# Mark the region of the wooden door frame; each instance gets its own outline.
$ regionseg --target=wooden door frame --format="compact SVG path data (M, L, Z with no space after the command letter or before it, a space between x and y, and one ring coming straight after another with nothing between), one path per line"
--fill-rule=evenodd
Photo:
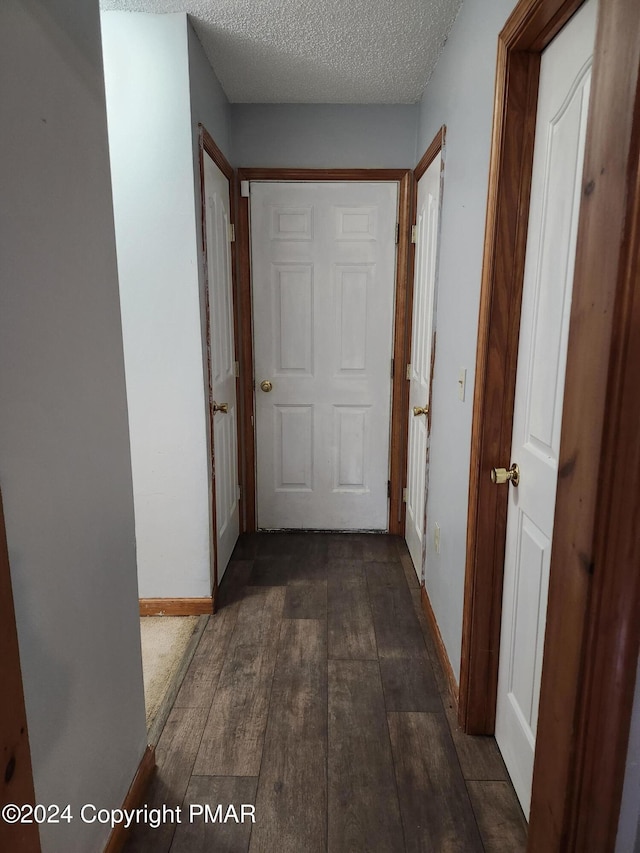
M20 659L2 500L0 492L0 682L3 686L3 698L0 708L1 737L0 750L2 761L0 768L0 807L10 803L20 806L36 804ZM37 822L10 824L0 819L0 848L25 853L38 853L41 849Z
M636 0L600 0L593 70L571 316L558 483L528 848L535 852L611 851L615 842L625 762L640 631L636 615L640 597L637 501L623 498L640 493L640 440L637 429L640 412L633 384L640 360L638 295L640 195L638 157L640 146L640 40ZM469 734L490 734L494 731L508 490L496 489L489 479L490 468L509 463L519 327L541 51L582 4L581 0L520 0L499 37L494 116L474 398L459 713L460 723Z
M407 169L312 169L240 168L237 181L310 182L330 181L337 182L397 182L399 186L399 230L396 265L394 334L393 353L394 363L391 414L389 532L395 534L404 532L404 505L402 499L402 490L406 468L406 445L408 390L406 379L407 307L411 220L413 200L413 173ZM240 328L240 367L243 408L243 494L245 498L244 530L248 532L256 531L256 501L254 401L254 375L250 251L249 198L238 195L238 257Z
M216 611L218 592L217 523L215 468L213 389L213 378L211 372L211 335L206 228L206 211L204 157L205 151L227 179L229 183L230 205L230 225L234 227L236 204L236 184L234 170L203 124L199 122L199 156L201 235L201 248L203 263L204 296L205 364L206 391L209 429L209 456L211 487L211 514L213 565L212 594L212 612ZM238 313L236 244L232 239L231 246L231 262L235 360L239 362L238 351ZM235 379L239 414L237 423L238 435L238 471L241 472L240 457L242 432L240 405L241 396L240 378ZM242 507L239 515L242 520Z

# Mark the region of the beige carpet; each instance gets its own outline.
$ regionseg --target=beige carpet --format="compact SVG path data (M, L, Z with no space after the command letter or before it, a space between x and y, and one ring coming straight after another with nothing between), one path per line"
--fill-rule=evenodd
M199 616L176 617L172 616L166 617L140 617L144 687L147 727L149 729L174 681L181 666L192 636L199 622Z

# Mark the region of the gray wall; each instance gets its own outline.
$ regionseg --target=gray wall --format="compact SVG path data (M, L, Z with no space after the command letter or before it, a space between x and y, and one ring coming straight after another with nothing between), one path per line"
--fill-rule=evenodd
M114 206L132 453L139 588L141 598L207 597L211 595L211 558L208 460L199 278L199 249L197 241L187 19L185 14L150 14L113 11L101 13Z
M132 484L97 0L4 0L0 6L0 111L4 119L0 139L0 183L2 190L0 236L0 468L37 802L79 805L90 801L110 809L122 803L146 745L136 578ZM110 828L75 821L40 827L44 853L102 850Z
M633 710L629 738L625 779L620 814L616 847L616 853L640 853L640 659L637 670Z
M188 27L188 53L191 111L194 146L194 160L198 191L196 194L199 201L198 144L198 123L202 123L232 166L236 163L230 144L231 108L224 92L208 61L197 35L189 22Z
M465 0L434 73L424 93L420 107L417 158L422 155L442 124L447 125L438 293L437 338L433 392L430 479L427 514L426 585L454 672L458 678L460 661L473 390L483 243L485 221L497 43L497 36L515 4L515 0ZM468 369L465 402L458 400L458 376L461 367ZM435 554L433 532L436 521L441 526L441 551Z
M200 300L202 359L205 364L208 356L206 349L206 280L202 248L202 205L200 169L199 124L203 125L232 166L235 163L230 145L231 127L230 105L218 80L211 67L196 33L189 22L188 27L188 52L193 168L197 258L198 277ZM210 448L210 432L209 423L207 418L206 431L208 446ZM209 495L209 507L213 502L212 483ZM215 544L211 540L211 558Z
M412 168L415 158L415 145L418 117L418 105L266 104L231 104L233 164L246 167L355 168Z

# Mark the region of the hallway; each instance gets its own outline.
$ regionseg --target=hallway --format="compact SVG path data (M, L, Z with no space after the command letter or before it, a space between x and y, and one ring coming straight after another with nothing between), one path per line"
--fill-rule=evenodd
M179 824L167 822L155 829L142 825L133 830L125 850L181 853L203 851L308 853L329 850L336 853L415 851L516 853L526 848L526 825L493 738L468 738L458 730L432 636L421 608L419 586L404 542L397 537L353 534L253 534L240 539L221 586L218 615L210 619L156 749L158 772L147 795L148 807L184 805ZM189 803L223 807L255 804L255 823L205 823L201 816L189 823Z

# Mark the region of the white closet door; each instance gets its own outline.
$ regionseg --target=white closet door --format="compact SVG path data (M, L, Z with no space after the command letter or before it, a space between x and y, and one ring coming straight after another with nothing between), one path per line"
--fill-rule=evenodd
M226 412L218 410L214 416L213 443L215 463L215 494L218 582L222 578L239 535L239 501L237 435L237 412L232 282L230 240L230 201L228 180L205 151L204 153L204 177L210 337L209 350L211 393L216 404L228 407Z
M435 296L439 231L442 157L439 153L418 183L417 213L416 224L417 230L413 303L410 375L408 453L405 538L418 579L422 580L425 523L426 473L429 417L427 411L430 394L433 347Z
M507 526L498 695L495 735L525 814L529 812L539 701L558 466L567 348L591 72L597 8L596 0L589 0L543 53L541 68L515 398L511 461L520 467L520 484L497 486L510 489Z
M258 527L268 529L387 529L392 351L396 246L397 184L393 183L251 183L252 289L256 392L257 492Z

